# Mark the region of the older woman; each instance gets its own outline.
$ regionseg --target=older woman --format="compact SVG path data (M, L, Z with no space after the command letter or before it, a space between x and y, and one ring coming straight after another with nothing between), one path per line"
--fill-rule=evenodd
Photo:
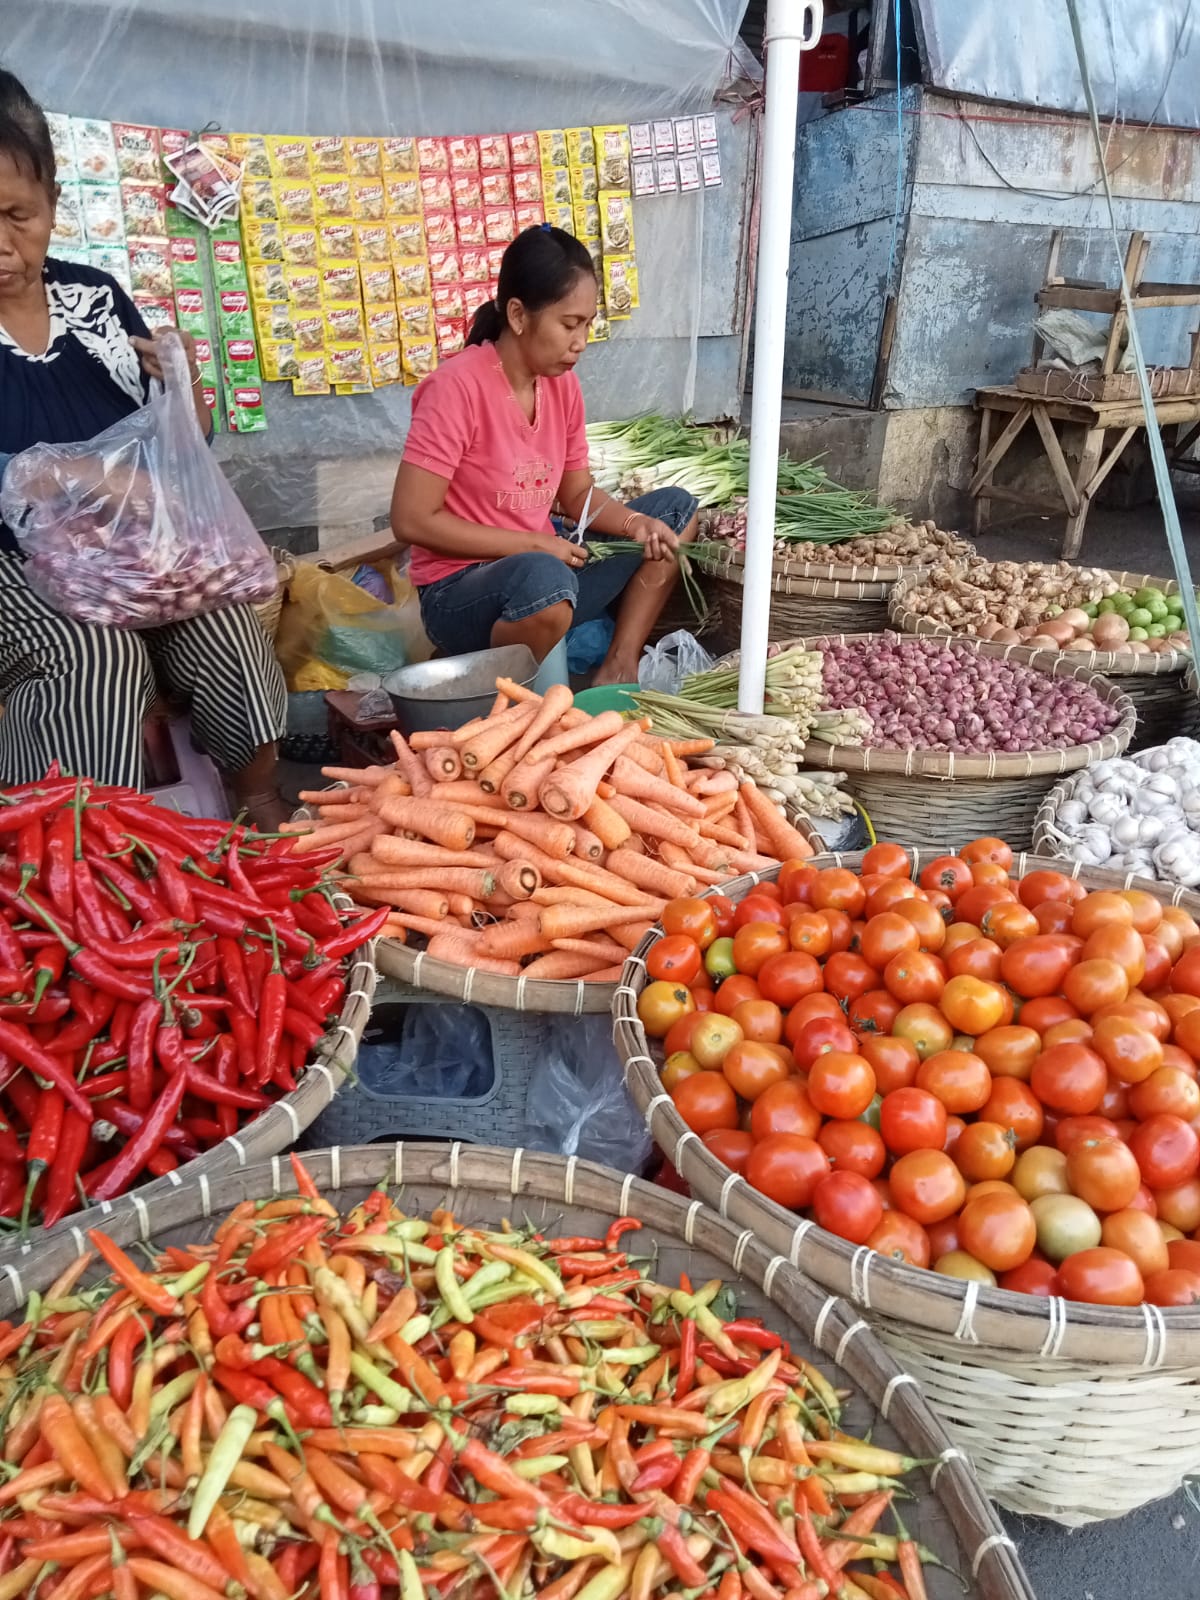
M0 783L30 782L56 758L71 772L140 787L143 775L142 722L160 687L170 699L188 703L195 742L216 761L252 822L271 827L285 815L276 786L276 742L284 730L286 691L269 643L251 607L234 606L165 626L136 632L81 624L57 613L29 589L13 534L0 522ZM57 261L48 254L57 200L54 153L45 117L16 78L0 70L0 474L11 456L38 443L61 444L88 440L147 402L150 379L162 376L154 342L131 300L110 276L93 268ZM193 392L199 427L210 436L212 424L193 364Z

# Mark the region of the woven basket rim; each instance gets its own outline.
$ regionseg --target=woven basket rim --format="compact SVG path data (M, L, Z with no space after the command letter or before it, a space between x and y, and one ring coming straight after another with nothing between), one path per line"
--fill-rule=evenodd
M1127 655L1109 651L1069 652L1068 659L1096 672L1119 677L1150 677L1185 673L1192 664L1192 655L1189 651L1175 650L1144 655ZM905 634L974 639L976 635L958 635L947 625L931 621L905 608L907 594L930 574L908 575L894 585L889 595L889 616L897 628ZM1125 588L1155 585L1166 592L1179 591L1178 581L1111 569L1096 569L1105 571ZM1036 664L1061 658L1064 653L1038 649L1031 652ZM964 570L962 563L953 563L948 565L953 572Z
M304 1152L303 1163L323 1192L385 1184L426 1186L444 1190L453 1208L466 1191L508 1202L527 1195L575 1211L586 1209L619 1216L634 1215L675 1244L715 1255L735 1277L746 1277L893 1428L914 1456L937 1463L924 1497L939 1503L948 1539L955 1538L970 1567L977 1600L1036 1600L1011 1538L1006 1534L963 1452L955 1448L915 1380L908 1378L846 1301L817 1288L750 1235L708 1210L647 1182L574 1157L462 1144L399 1141ZM150 1241L156 1228L178 1228L226 1211L241 1199L295 1194L296 1184L290 1163L274 1160L238 1171L218 1197L201 1181L189 1181L136 1205L117 1201L103 1229L123 1248ZM12 1269L0 1283L0 1311L8 1312L34 1288L45 1288L69 1262L90 1248L79 1227L31 1261L23 1276Z
M812 742L806 746L803 764L855 773L892 773L912 778L961 779L1025 778L1071 771L1125 752L1135 732L1136 710L1128 695L1107 679L1089 669L1022 646L996 645L964 635L953 635L944 642L963 645L994 658L1019 661L1051 676L1068 676L1084 682L1102 699L1117 708L1120 719L1115 729L1090 743L1055 751L969 756L949 752L893 751ZM811 649L826 645L881 638L877 632L800 637L770 645L769 655L792 648Z
M904 577L911 579L929 574L941 563L937 560L912 564L852 565L795 560L787 551L773 553L772 574L802 580L812 580L825 584L831 592L823 596L836 599L838 590L847 586L876 585L890 586ZM745 551L730 547L724 554L715 558L697 556L694 563L699 570L740 585L745 562ZM975 554L975 547L968 545L971 555Z
M1033 839L1033 853L1045 859L1052 859L1066 870L1074 869L1077 865L1071 858L1058 856L1050 831L1055 811L1063 801L1072 797L1073 786L1081 776L1081 772L1062 777L1043 797L1035 817ZM1185 889L1169 880L1149 880L1130 874L1124 874L1105 867L1083 868L1090 873L1105 873L1112 878L1121 880L1120 887L1158 889L1160 898L1165 890L1181 897L1172 899L1171 903L1186 904L1200 921L1200 892ZM1140 755L1148 754L1147 749L1126 758L1136 763ZM1152 745L1149 749L1162 748Z
M1200 1310L1093 1306L990 1288L891 1261L864 1246L856 1247L767 1199L715 1158L698 1137L688 1130L664 1090L636 1010L637 993L645 979L645 955L662 931L657 925L627 962L614 1002L614 1038L625 1069L626 1082L657 1144L699 1198L769 1241L797 1267L870 1311L919 1328L927 1341L931 1335L944 1335L947 1353L1019 1352L1048 1364L1086 1363L1090 1366L1131 1366L1149 1370L1175 1370L1200 1364ZM1061 861L1057 866L1090 887L1140 887L1159 899L1200 912L1200 894ZM726 884L722 892L738 901L757 883L777 876L776 868ZM859 868L865 852L833 852L814 858L812 865ZM1009 869L1017 878L1046 867L1047 857L1022 853ZM908 851L915 872L924 858L947 852Z

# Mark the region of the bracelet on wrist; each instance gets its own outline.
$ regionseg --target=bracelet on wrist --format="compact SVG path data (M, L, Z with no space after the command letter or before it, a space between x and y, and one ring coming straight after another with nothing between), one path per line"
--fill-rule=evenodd
M621 526L620 532L622 536L627 533L631 523L637 519L640 514L633 510L629 510Z

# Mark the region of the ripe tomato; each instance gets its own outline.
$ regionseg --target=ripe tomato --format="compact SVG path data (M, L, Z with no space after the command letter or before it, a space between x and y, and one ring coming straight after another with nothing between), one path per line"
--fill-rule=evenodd
M1128 1208L1105 1215L1102 1222L1101 1243L1105 1246L1119 1250L1133 1259L1144 1276L1164 1270L1170 1265L1169 1247L1153 1217L1138 1209Z
M1104 1061L1114 1078L1125 1084L1141 1084L1163 1065L1163 1045L1155 1035L1138 1023L1117 1015L1108 1015L1094 1019L1091 1047Z
M889 1177L889 1185L896 1207L923 1225L939 1222L958 1211L965 1197L965 1182L950 1157L940 1150L918 1149L901 1156L894 1164Z
M967 1125L962 1117L956 1114L952 1114L947 1116L947 1127L946 1136L942 1147L945 1152L955 1159L958 1143Z
M663 1038L681 1017L696 1009L694 998L688 989L681 984L659 980L648 984L638 997L637 1013L648 1036L652 1038Z
M994 941L1003 949L1023 939L1036 936L1039 931L1037 919L1033 912L1020 905L1019 901L999 903L989 908L984 914L980 924L983 936Z
M1097 928L1085 941L1081 954L1081 960L1106 959L1113 960L1124 969L1130 987L1136 987L1145 975L1145 945L1141 935L1130 925L1111 923Z
M1044 1112L1041 1104L1030 1085L1013 1078L993 1079L992 1091L986 1104L980 1111L980 1119L995 1122L1013 1132L1016 1149L1020 1152L1034 1144L1042 1133L1044 1122Z
M988 1100L991 1090L991 1077L986 1065L977 1055L965 1050L951 1049L934 1053L923 1061L917 1073L917 1086L931 1093L943 1103L950 1114L965 1114L978 1111Z
M819 870L813 882L811 902L816 909L828 909L842 911L852 918L861 916L865 905L866 893L857 874L846 868L833 867Z
M739 1129L713 1129L702 1136L702 1141L714 1156L735 1172L742 1174L754 1142L752 1134Z
M777 1043L782 1039L783 1027L783 1015L779 1006L766 999L748 999L739 1003L730 1014L730 1018L741 1028L745 1039L763 1043Z
M669 1028L664 1038L662 1047L664 1059L678 1052L690 1050L692 1037L704 1014L697 1009L684 1014Z
M993 940L980 937L956 944L949 954L944 956L946 970L950 977L966 976L993 981L1000 979L1002 950Z
M1095 1247L1100 1242L1102 1227L1100 1219L1085 1202L1070 1194L1044 1194L1029 1203L1037 1225L1038 1247L1052 1262L1059 1262L1074 1253Z
M922 1149L943 1150L947 1128L947 1112L942 1102L926 1090L916 1087L903 1087L894 1090L884 1096L880 1109L880 1131L887 1148L898 1156Z
M894 957L918 950L920 944L920 935L915 924L896 912L882 912L872 917L866 922L860 942L860 952L864 960L881 972Z
M1033 1065L1029 1087L1043 1106L1066 1115L1083 1115L1094 1111L1103 1097L1107 1084L1107 1072L1104 1061L1086 1045L1066 1043L1052 1046L1042 1052Z
M713 1129L734 1129L738 1124L737 1095L723 1074L715 1071L700 1071L680 1080L671 1092L671 1098L684 1123L694 1132L701 1135Z
M853 1171L838 1170L832 1172L817 1183L812 1196L812 1208L816 1220L821 1227L855 1244L864 1244L883 1218L883 1207L880 1197L867 1178Z
M667 936L655 942L646 958L647 975L652 979L687 985L694 983L702 969L700 947L691 937L680 934Z
M888 842L877 842L864 853L861 868L863 875L878 875L890 878L907 878L911 870L908 855L902 846Z
M788 918L781 903L757 891L753 891L737 905L733 920L735 932L748 925L760 922L771 923L782 927L787 923Z
M1133 914L1133 926L1141 934L1153 933L1157 929L1163 918L1163 907L1153 895L1143 890L1133 889L1126 889L1117 892L1130 904Z
M1162 1043L1171 1037L1172 1025L1171 1017L1165 1008L1156 1001L1150 999L1138 990L1133 990L1125 1001L1101 1009L1090 1018L1094 1027L1101 1018L1118 1017L1137 1023L1151 1033Z
M919 1002L905 1005L893 1024L893 1035L911 1041L922 1061L938 1051L949 1048L954 1038L954 1031L949 1023L934 1006Z
M1013 861L1013 853L1011 847L1002 839L989 836L984 836L971 841L960 853L963 860L973 868L979 861L997 864L1007 872Z
M859 1051L870 1063L875 1073L878 1093L885 1096L895 1089L914 1085L920 1060L915 1047L909 1040L894 1036L868 1035L859 1037Z
M683 1078L703 1069L690 1051L680 1050L666 1055L660 1076L664 1090L669 1094Z
M1076 905L1072 921L1072 932L1086 939L1100 927L1115 924L1132 928L1134 908L1118 892L1103 890L1089 892Z
M954 901L954 913L956 918L976 926L980 925L984 916L989 909L1000 904L1017 902L1015 891L1009 884L987 883L976 883Z
M691 1033L688 1048L701 1067L706 1070L718 1069L731 1049L743 1041L744 1035L741 1026L732 1018L714 1012L704 1016Z
M1119 1251L1108 1247L1099 1246L1074 1253L1062 1262L1058 1270L1060 1289L1065 1298L1092 1304L1131 1306L1141 1303L1146 1296L1142 1276L1133 1260Z
M785 1037L790 1037L789 1026L793 1034L806 1022L820 1016L830 1017L844 1022L844 1014L840 1005L832 996L823 992L806 996L791 1007L785 1022Z
M938 1002L940 1011L955 1030L973 1037L1001 1024L1004 1020L1005 996L999 985L974 977L961 975L952 978L947 982Z
M1158 1222L1168 1224L1187 1234L1193 1233L1200 1225L1200 1179L1194 1178L1173 1187L1157 1189L1154 1193Z
M990 1029L975 1037L974 1052L984 1061L993 1077L1014 1077L1028 1082L1033 1064L1042 1047L1040 1037L1031 1027L1009 1024Z
M850 950L854 934L853 924L849 916L842 911L823 907L818 914L828 925L830 932L829 952L833 954Z
M832 1051L853 1053L856 1048L856 1041L844 1018L820 1016L814 1018L795 1029L791 1029L791 1013L785 1025L785 1032L800 1070L807 1072L821 1053Z
M736 973L722 981L716 992L714 1010L720 1014L728 1016L743 1000L760 998L760 993L756 981L747 975Z
M1073 904L1083 897L1086 891L1078 881L1058 871L1040 869L1026 875L1019 881L1018 890L1020 902L1031 909L1047 900L1054 900Z
M918 881L921 888L941 891L949 895L952 901L956 901L974 882L970 867L960 856L944 855L933 859L920 872Z
M867 894L863 914L869 918L886 911L893 911L901 904L911 899L919 899L922 895L920 888L907 877L885 877L873 885Z
M958 1214L953 1214L931 1225L926 1229L932 1257L934 1261L959 1249L958 1226Z
M947 925L939 909L928 900L911 898L900 901L892 914L912 924L917 932L919 949L935 954L940 951L946 939Z
M1144 1278L1144 1295L1147 1303L1162 1306L1190 1306L1200 1303L1200 1274L1186 1269L1169 1268Z
M810 1204L816 1185L831 1171L826 1153L811 1138L784 1133L770 1135L756 1143L747 1160L743 1176L749 1184L780 1205L793 1210L803 1209Z
M835 1170L855 1172L868 1179L877 1178L886 1164L887 1152L883 1139L876 1129L863 1121L835 1119L825 1123L815 1137L828 1156Z
M703 950L718 936L717 920L711 901L695 897L681 897L668 902L663 911L661 920L665 933L670 936L684 936L692 940Z
M730 937L733 932L734 903L725 895L715 894L708 897L705 902L711 910L717 923L718 937Z
M1033 1145L1019 1155L1012 1171L1011 1180L1018 1193L1029 1203L1043 1194L1070 1193L1067 1178L1067 1157L1059 1150L1043 1145Z
M777 881L763 880L752 887L751 894L759 896L764 896L782 904L782 896Z
M1160 1114L1174 1115L1189 1123L1200 1116L1200 1084L1186 1072L1177 1067L1164 1065L1128 1091L1128 1111L1141 1122Z
M1096 1114L1065 1116L1059 1120L1054 1133L1055 1147L1066 1156L1077 1145L1090 1139L1117 1139L1121 1136L1117 1125L1108 1117Z
M980 929L977 925L956 918L947 925L945 941L940 952L943 960L948 960L949 955L960 946L982 937Z
M780 926L769 921L757 920L739 926L733 937L733 960L737 972L755 977L767 960L788 950L789 946L787 932Z
M901 1211L888 1209L866 1242L869 1247L892 1262L928 1268L931 1260L930 1240L925 1228Z
M811 887L817 876L817 869L806 861L792 860L782 864L776 881L782 902L786 906L810 903Z
M1053 1026L1062 1021L1079 1017L1075 1008L1059 995L1024 1000L1020 1013L1021 1024L1032 1029L1042 1036Z
M1144 951L1144 971L1141 983L1146 990L1151 992L1161 989L1168 983L1173 963L1171 955L1163 941L1152 935L1142 935Z
M1057 1272L1052 1264L1032 1255L1026 1262L1011 1271L1001 1274L998 1278L998 1287L1011 1291L1045 1297L1057 1294Z
M1066 902L1046 900L1037 906L1034 915L1038 931L1043 934L1060 934L1069 933L1073 914L1073 906Z
M1136 1195L1141 1181L1138 1164L1130 1148L1117 1138L1085 1139L1074 1144L1067 1153L1067 1175L1072 1191L1099 1213L1125 1210Z
M1070 1043L1087 1044L1092 1039L1093 1030L1090 1024L1082 1018L1076 1018L1059 1023L1047 1029L1042 1036L1042 1048L1049 1048L1055 1045Z
M946 971L939 957L926 952L914 951L895 957L886 966L883 977L884 986L904 1005L931 1004L938 1000L946 984Z
M1195 1175L1200 1166L1200 1140L1190 1125L1177 1117L1163 1114L1155 1116L1139 1124L1130 1135L1129 1144L1138 1164L1143 1181L1154 1191L1184 1183Z
M811 955L795 950L788 950L767 960L759 970L757 981L763 998L780 1007L789 1008L808 995L820 992L823 988L822 972L818 963Z
M1012 946L1003 953L1001 964L1001 978L1019 997L1030 999L1051 996L1059 992L1073 963L1073 952L1060 936L1039 934Z
M751 1040L745 1040L731 1047L721 1062L721 1072L735 1093L751 1103L766 1089L785 1080L789 1075L788 1067L779 1056L767 1043Z
M900 1002L885 989L874 989L866 992L850 1002L847 1015L850 1026L857 1035L869 1034L888 1035L897 1015L902 1008Z
M1180 906L1165 904L1162 909L1162 922L1159 929L1169 924L1179 932L1185 944L1195 940L1200 933L1200 926L1192 916Z
M756 1140L764 1139L773 1134L782 1133L796 1134L815 1139L822 1125L822 1115L812 1104L805 1088L797 1078L789 1078L766 1089L753 1102L750 1115L750 1131Z
M996 1277L989 1268L965 1251L959 1250L937 1257L934 1262L933 1270L939 1274L967 1281L977 1281L992 1287L996 1286Z
M1003 1179L1012 1171L1016 1160L1015 1143L1011 1130L1001 1128L1000 1124L978 1121L964 1128L953 1149L953 1158L964 1178L973 1183L993 1179Z
M1166 1246L1169 1266L1200 1272L1200 1242L1190 1239L1168 1240Z
M961 1247L995 1273L1014 1270L1028 1260L1036 1244L1036 1225L1028 1204L1015 1193L994 1192L969 1199L957 1221Z
M840 1000L849 1001L881 985L879 973L861 956L848 951L834 953L827 958L824 968L824 982L826 990Z
M831 928L828 920L816 911L802 910L791 915L788 925L789 942L792 950L819 960L830 952L831 944Z
M869 1062L855 1052L831 1051L819 1055L810 1066L807 1086L809 1098L814 1106L825 1116L847 1119L858 1117L867 1110L876 1092L876 1079Z

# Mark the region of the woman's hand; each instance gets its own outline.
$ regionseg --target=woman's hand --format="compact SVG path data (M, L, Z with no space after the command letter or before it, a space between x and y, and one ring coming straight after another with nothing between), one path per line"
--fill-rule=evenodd
M636 514L627 520L624 530L624 536L643 545L645 560L666 560L673 557L679 545L678 537L668 525L661 521L642 514Z
M585 547L559 536L547 541L541 534L535 536L535 541L530 547L532 552L541 553L548 551L570 568L577 570L582 568L588 560L588 553Z
M174 330L160 330L150 339L133 336L130 341L140 357L142 369L152 379L163 381L163 370L159 340L169 334L176 336L181 340L188 365L189 376L193 382L199 377L195 340L190 333Z

